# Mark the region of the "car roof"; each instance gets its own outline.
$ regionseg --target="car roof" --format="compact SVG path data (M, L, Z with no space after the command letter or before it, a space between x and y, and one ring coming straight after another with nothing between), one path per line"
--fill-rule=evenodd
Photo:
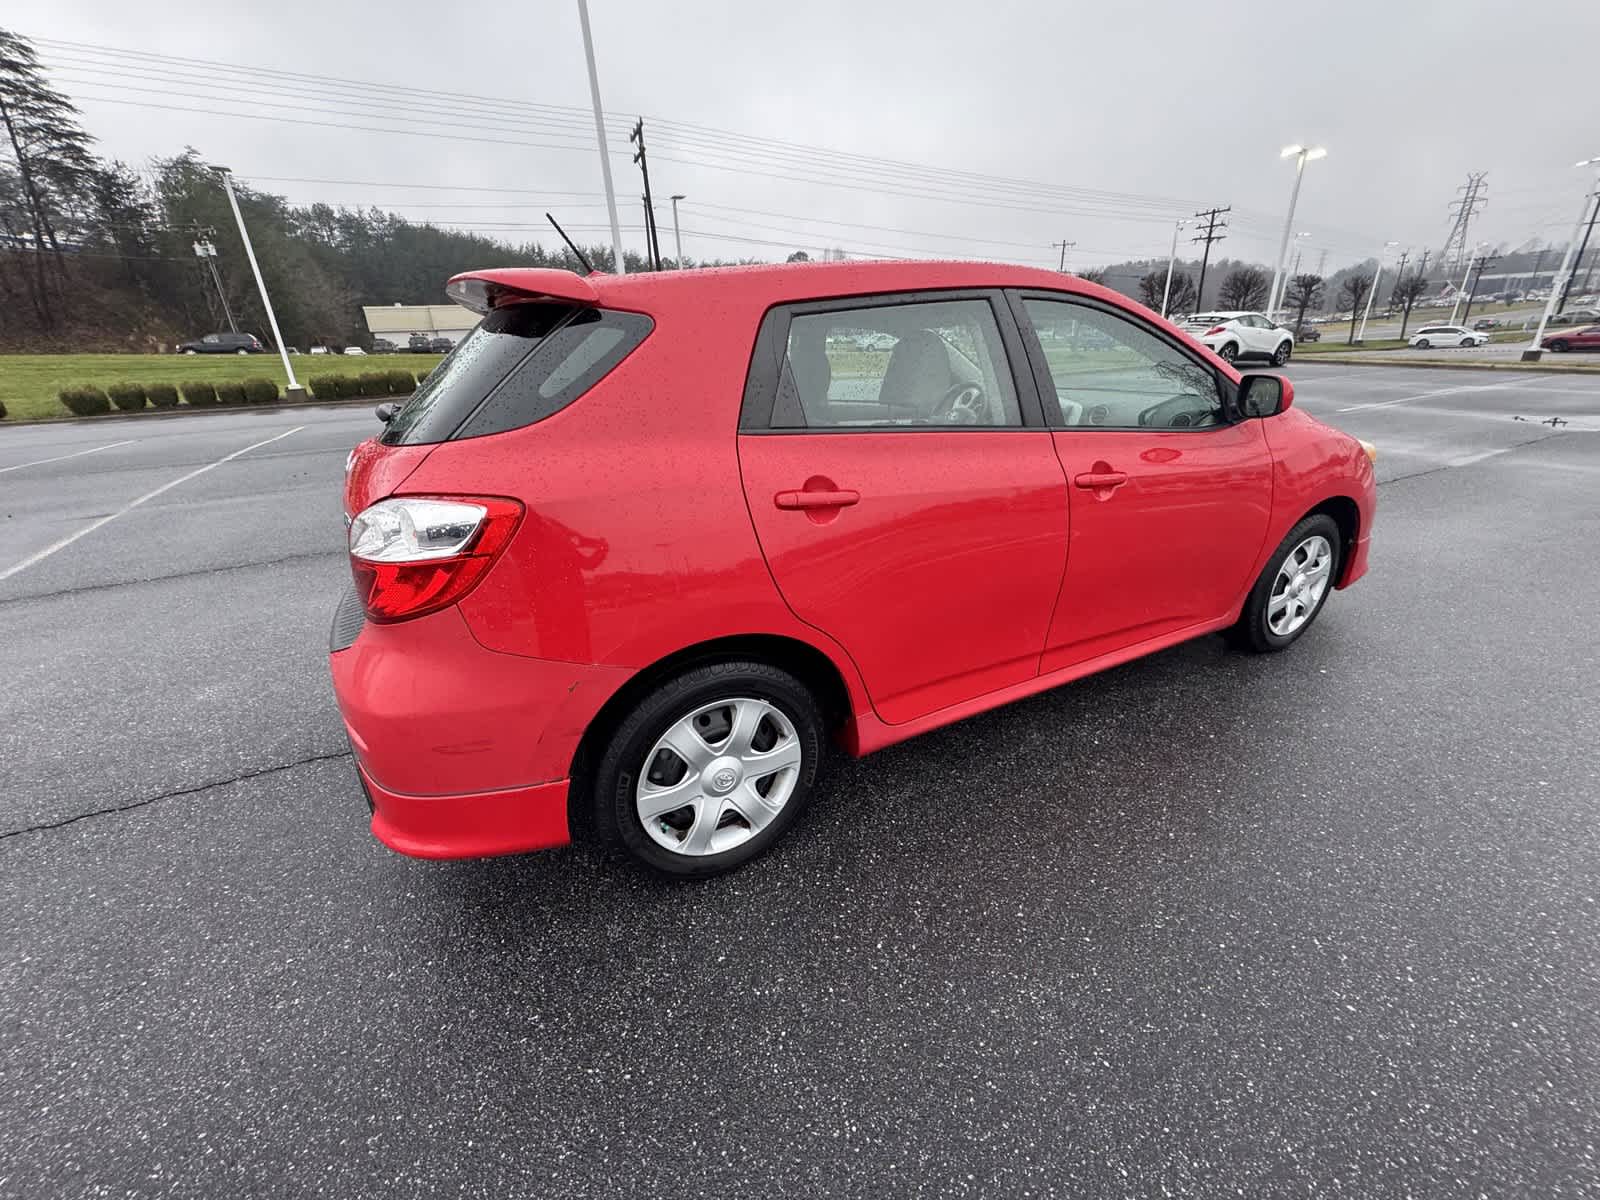
M1068 291L1136 308L1137 304L1121 294L1070 275L1045 269L979 261L873 261L826 263L765 264L615 275L596 273L581 277L574 272L541 268L507 268L467 272L453 278L446 289L453 299L479 312L487 312L502 291L567 300L582 304L649 312L657 305L715 292L740 301L770 304L900 291L1006 287Z

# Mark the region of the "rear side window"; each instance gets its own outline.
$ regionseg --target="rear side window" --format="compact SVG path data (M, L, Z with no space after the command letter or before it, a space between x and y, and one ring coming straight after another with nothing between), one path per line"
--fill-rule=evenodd
M421 444L492 434L526 426L550 416L585 393L642 342L654 325L642 314L528 302L498 309L486 316L437 367L385 429L380 441L390 445Z

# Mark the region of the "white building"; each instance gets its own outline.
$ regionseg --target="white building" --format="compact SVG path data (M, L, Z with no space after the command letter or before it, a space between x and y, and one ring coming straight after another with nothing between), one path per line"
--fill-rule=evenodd
M403 305L398 303L388 306L363 306L362 311L369 332L376 338L384 338L404 350L411 335L420 334L430 337L448 337L452 343L459 342L479 321L479 315L464 307L453 304L427 305Z

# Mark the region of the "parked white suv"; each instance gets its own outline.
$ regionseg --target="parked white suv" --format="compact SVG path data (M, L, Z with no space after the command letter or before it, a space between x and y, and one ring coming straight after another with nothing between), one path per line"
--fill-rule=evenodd
M1288 361L1294 346L1294 335L1258 312L1211 312L1194 314L1184 319L1182 328L1229 363L1240 358L1265 358L1275 365L1282 365Z
M1489 343L1490 337L1488 332L1471 330L1459 325L1430 325L1420 329L1408 340L1411 348L1426 349L1434 347L1473 347Z

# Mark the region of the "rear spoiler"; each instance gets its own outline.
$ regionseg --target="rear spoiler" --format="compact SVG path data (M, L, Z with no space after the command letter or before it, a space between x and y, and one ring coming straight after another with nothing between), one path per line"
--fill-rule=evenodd
M529 301L554 300L588 307L599 306L599 295L589 280L570 271L547 268L503 268L468 272L453 277L446 286L446 292L451 300L482 315L506 304Z

